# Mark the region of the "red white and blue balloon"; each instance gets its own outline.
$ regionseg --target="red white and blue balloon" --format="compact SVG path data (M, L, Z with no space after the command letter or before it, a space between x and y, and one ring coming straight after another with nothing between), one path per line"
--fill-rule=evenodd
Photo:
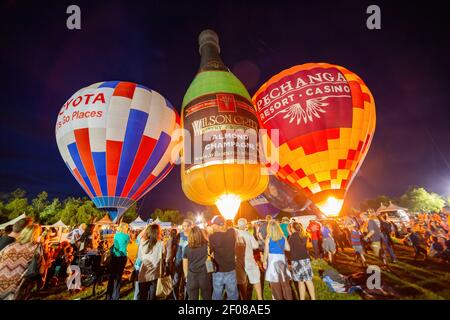
M73 94L60 110L56 125L56 141L62 157L70 171L97 207L106 209L114 220L119 218L123 212L157 185L173 168L172 151L175 144L171 138L172 134L180 125L179 115L170 102L157 92L135 83L118 81L99 82L82 89Z

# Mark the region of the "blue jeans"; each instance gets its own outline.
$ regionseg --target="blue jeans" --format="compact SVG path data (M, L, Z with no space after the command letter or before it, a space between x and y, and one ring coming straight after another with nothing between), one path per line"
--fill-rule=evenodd
M139 283L140 282L136 281L134 283L135 288L134 289L134 293L133 300L139 300Z
M228 272L219 272L213 273L213 291L212 300L223 300L223 293L224 287L227 294L227 300L238 300L238 292L236 276L236 271L235 270Z
M312 240L312 243L314 251L314 258L316 259L321 257L321 253L319 240Z
M156 292L157 284L158 280L157 279L147 282L139 282L139 300L155 300L156 298Z
M175 265L172 283L173 281L173 290L172 295L174 300L185 300L187 299L186 288L186 280L184 276L183 268L182 263L175 264Z
M110 277L108 283L106 295L106 300L119 300L120 294L120 288L121 280L127 261L127 257L120 257L112 256L111 258L110 273Z
M389 240L390 240L387 235L382 233L382 239L385 246L390 256L392 261L395 261L396 259L396 257L390 242Z

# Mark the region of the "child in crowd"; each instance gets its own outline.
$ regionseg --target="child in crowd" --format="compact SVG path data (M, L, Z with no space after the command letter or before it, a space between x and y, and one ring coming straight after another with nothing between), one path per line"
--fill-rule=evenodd
M351 230L351 244L354 250L356 255L356 259L361 261L363 267L367 266L366 265L366 260L364 256L364 252L362 240L362 234L354 223L350 226Z

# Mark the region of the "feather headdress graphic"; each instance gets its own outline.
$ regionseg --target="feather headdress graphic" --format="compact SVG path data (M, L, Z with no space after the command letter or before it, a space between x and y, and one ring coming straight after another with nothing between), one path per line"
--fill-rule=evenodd
M290 118L289 123L296 121L297 125L299 125L303 122L305 125L309 122L313 122L317 117L317 119L321 118L321 113L323 114L327 112L322 108L329 105L329 103L323 101L330 97L326 97L314 98L306 100L306 107L302 106L299 102L292 105L288 107L281 111L282 113L286 113L282 119L286 119Z

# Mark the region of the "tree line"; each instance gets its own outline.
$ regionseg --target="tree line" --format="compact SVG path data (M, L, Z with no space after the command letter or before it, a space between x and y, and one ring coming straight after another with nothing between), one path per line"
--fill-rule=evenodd
M48 193L45 191L40 192L37 196L29 201L25 190L19 188L8 194L0 194L0 224L4 223L21 215L24 213L28 216L32 217L35 221L43 225L50 225L61 220L67 225L75 226L84 223L89 223L100 220L106 213L105 211L97 208L89 198L85 197L79 198L73 197L69 197L61 201L59 198L49 199ZM185 217L195 220L197 215L193 212L189 211L183 216L179 210L156 208L149 216L154 220L158 219L164 222L170 222L176 225L181 224ZM136 219L139 212L137 204L133 204L124 214L123 221L129 223ZM206 219L210 219L214 214L208 210L202 213Z
M97 208L89 198L85 197L79 198L73 197L69 197L61 201L59 198L49 199L47 191L42 191L34 198L29 201L25 190L21 189L17 189L9 194L0 194L0 224L6 222L19 216L24 213L28 216L30 216L37 222L44 225L49 225L61 220L67 225L78 225L82 223L88 223L99 220L104 216L106 212ZM360 205L360 210L350 209L355 212L364 211L370 209L377 210L381 204L387 206L391 202L407 209L412 212L440 212L444 206L450 205L450 196L446 200L444 197L420 187L410 187L401 197L391 197L384 195L380 195L373 199L364 200ZM171 222L175 225L179 225L185 217L189 218L195 221L198 213L188 211L184 215L178 210L169 208L165 209L157 208L151 213L150 217L154 220L158 219L165 222ZM129 223L138 217L138 206L135 204L124 213L123 221ZM211 219L214 214L218 214L214 207L202 212L203 217L207 220ZM250 210L245 210L247 214Z
M399 197L391 197L384 195L380 195L373 199L368 199L360 204L360 210L365 211L369 209L377 210L381 204L388 206L390 202L399 206L406 208L411 212L424 213L440 212L445 206L450 206L450 196L446 198L436 193L428 191L422 187L410 187L404 194Z

